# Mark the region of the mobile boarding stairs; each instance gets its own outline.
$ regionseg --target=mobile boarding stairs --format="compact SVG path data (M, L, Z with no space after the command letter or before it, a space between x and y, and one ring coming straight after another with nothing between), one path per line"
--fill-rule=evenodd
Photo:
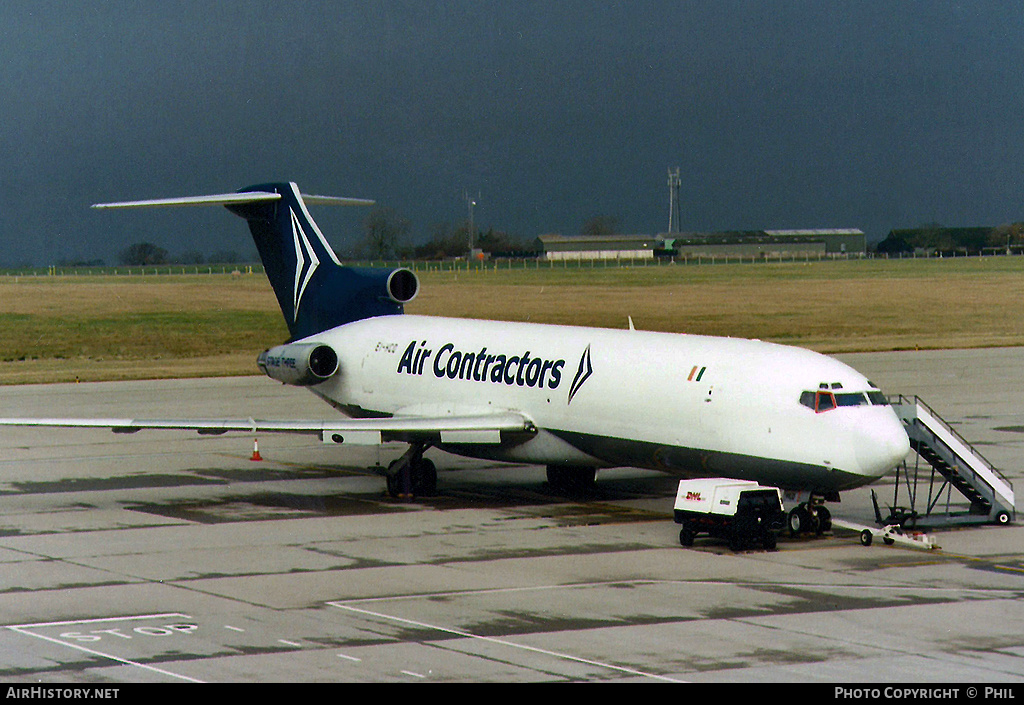
M913 459L913 469L908 459L898 470L894 485L894 494L889 519L883 519L876 508L878 522L898 524L906 528L921 528L982 523L1007 524L1015 519L1015 501L1012 485L1003 475L919 398L900 396L888 399L903 423L917 457ZM909 497L909 507L897 506L902 482ZM926 481L922 477L921 459L932 468ZM927 483L927 498L920 497ZM960 496L953 495L954 488Z

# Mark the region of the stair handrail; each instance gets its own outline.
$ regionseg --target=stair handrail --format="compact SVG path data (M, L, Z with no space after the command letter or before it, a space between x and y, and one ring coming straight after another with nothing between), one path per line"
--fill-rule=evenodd
M943 419L926 403L918 396L908 397L902 394L897 394L898 404L912 403L921 406L946 431L962 444L983 466L991 472L1013 491L1013 484L999 470Z

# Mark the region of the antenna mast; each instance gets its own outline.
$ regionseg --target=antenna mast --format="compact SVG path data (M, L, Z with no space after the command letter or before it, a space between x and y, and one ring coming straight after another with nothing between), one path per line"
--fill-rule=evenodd
M678 166L674 171L669 168L668 173L669 199L669 214L668 233L672 234L680 232L679 193L681 184L680 173Z
M474 240L475 236L474 227L474 209L479 199L479 194L475 200L470 196L468 192L464 190L464 198L466 202L468 210L468 258L472 258L474 247Z

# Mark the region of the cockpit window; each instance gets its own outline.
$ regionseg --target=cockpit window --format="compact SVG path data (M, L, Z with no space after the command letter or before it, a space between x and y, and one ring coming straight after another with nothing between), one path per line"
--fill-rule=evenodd
M836 401L835 397L831 392L825 391L817 391L815 398L815 410L818 414L836 408Z
M882 391L874 390L865 393L859 392L834 392L824 389L820 389L816 391L803 391L800 396L800 404L819 413L840 407L875 405L888 405L888 400Z
M868 396L860 392L843 392L837 393L822 389L815 391L806 391L801 393L800 398L801 404L819 413L839 407L844 407L868 405L875 402L869 400Z
M835 395L836 405L840 407L851 406L867 405L868 401L863 393L840 393Z

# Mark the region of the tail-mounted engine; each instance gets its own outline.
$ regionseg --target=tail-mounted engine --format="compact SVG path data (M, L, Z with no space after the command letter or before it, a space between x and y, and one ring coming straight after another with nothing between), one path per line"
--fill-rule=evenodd
M320 343L296 343L273 347L261 353L257 361L258 366L267 376L286 384L301 386L306 386L318 384L328 379L338 371L339 363L337 354L330 346Z
M411 270L404 268L400 268L392 271L388 274L385 286L387 297L392 301L399 304L404 304L409 302L417 295L419 288L418 278Z

